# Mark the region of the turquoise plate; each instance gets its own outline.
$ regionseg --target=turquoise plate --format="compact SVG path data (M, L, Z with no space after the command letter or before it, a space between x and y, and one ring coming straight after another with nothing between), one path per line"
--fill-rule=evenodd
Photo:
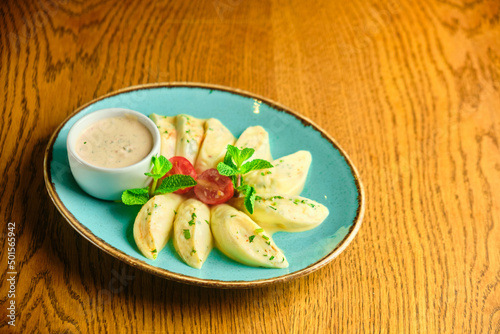
M181 83L134 86L103 96L79 108L60 125L52 136L46 149L44 165L44 176L48 192L59 211L76 230L99 248L131 265L152 273L175 281L198 285L225 288L240 288L260 286L285 281L308 274L330 262L344 250L360 228L364 210L364 198L363 189L356 170L347 155L327 133L305 117L265 98L243 91L213 85ZM270 269L250 267L235 262L214 249L200 271L187 266L176 253L171 242L160 252L156 260L148 260L139 252L132 235L132 226L139 207L128 207L119 203L98 200L84 193L75 182L70 171L67 157L66 138L69 130L76 121L85 115L96 110L115 107L121 107L138 111L147 115L154 113L165 115L188 114L201 118L218 118L237 138L248 126L261 125L269 132L272 156L277 158L302 150L310 151L313 158L305 188L301 195L326 205L330 211L328 218L318 227L309 231L297 233L278 232L274 236L275 242L284 252L290 265L285 269Z

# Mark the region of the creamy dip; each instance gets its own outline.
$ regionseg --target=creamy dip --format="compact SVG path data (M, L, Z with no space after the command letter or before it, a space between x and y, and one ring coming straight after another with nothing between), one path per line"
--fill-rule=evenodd
M82 132L76 142L75 149L80 158L88 163L99 167L110 168L118 168L132 165L140 161L150 153L153 147L153 137L149 130L135 117L131 115L125 115L127 116L113 117L100 120L92 124Z

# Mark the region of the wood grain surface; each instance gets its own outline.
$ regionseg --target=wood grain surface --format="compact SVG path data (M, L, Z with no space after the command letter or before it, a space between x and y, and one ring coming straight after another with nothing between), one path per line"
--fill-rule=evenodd
M379 0L255 1L243 0L155 1L9 0L0 3L0 258L0 332L28 333L209 333L500 333L500 2L496 0ZM76 233L56 210L45 189L42 168L44 150L53 131L76 108L94 98L117 89L137 84L178 81L213 83L247 90L279 102L314 120L343 146L359 170L368 195L365 218L356 240L336 260L313 274L284 284L249 290L219 290L184 285L165 280L130 267L103 252ZM8 326L8 223L16 222L16 327Z

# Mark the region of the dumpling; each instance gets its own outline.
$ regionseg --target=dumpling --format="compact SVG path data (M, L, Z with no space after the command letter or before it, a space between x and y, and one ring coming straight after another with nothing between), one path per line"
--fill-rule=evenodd
M134 222L133 233L136 244L144 256L150 259L156 259L157 254L162 250L168 241L175 215L175 211L183 200L183 197L177 194L169 193L170 194L157 195L148 200L143 206L139 212Z
M174 223L173 243L176 250L179 255L189 266L200 269L207 258L213 247L213 239L209 223L210 217L210 210L207 205L196 199L192 198L187 200L179 206L177 214Z
M244 204L244 198L236 198L230 203L238 209L243 211L250 217L260 226L270 233L278 231L295 232L300 232L309 230L316 227L324 221L329 214L328 208L317 202L303 197L286 195L270 194L258 194L255 199L253 215L249 213Z
M240 149L245 148L253 148L255 151L251 158L247 160L249 161L256 159L263 159L269 161L273 160L270 151L269 136L267 132L263 127L259 126L254 126L252 127L248 127L240 136L236 142L235 146Z
M185 114L181 114L176 117L177 141L175 155L184 157L194 165L201 145L204 137L204 120L199 119Z
M226 152L227 145L232 145L235 143L235 139L231 132L217 119L212 118L205 121L205 136L195 164L195 169L199 176L204 171L211 168L216 168L218 163L222 161Z
M257 193L264 194L276 194L299 195L303 190L312 160L311 152L305 151L299 151L295 153L272 161L273 168L259 170L250 172L243 177L243 182L254 187Z
M268 234L250 218L242 212L226 204L223 204L212 207L211 212L211 225L212 233L218 248L227 256L232 259L245 265L272 268L284 268L288 267L288 263L283 253L276 245L269 234Z
M164 156L169 159L175 155L176 148L177 132L175 126L175 117L171 117L163 116L155 114L151 114L150 117L157 126L159 130L161 139L161 143L160 154Z

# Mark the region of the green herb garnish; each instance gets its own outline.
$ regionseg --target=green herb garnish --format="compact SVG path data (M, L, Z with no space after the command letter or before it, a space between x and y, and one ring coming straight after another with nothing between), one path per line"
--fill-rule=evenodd
M143 205L152 197L157 194L169 193L196 185L196 181L190 176L177 174L166 177L157 188L158 181L168 173L171 169L172 165L168 159L163 156L152 156L152 167L151 171L144 174L153 178L153 181L150 187L130 189L124 191L121 198L123 203L127 205Z
M245 162L254 154L255 150L251 148L244 148L241 150L232 145L228 145L224 160L217 165L217 169L220 174L230 177L236 190L245 197L244 204L250 214L253 214L256 191L255 191L254 187L247 185L242 185L242 176L247 173L256 170L271 168L274 166L269 162L262 159L255 159L251 161Z
M193 218L189 221L188 222L188 223L190 226L195 225L195 218L197 217L195 213L193 211L191 218Z
M185 239L190 239L191 237L190 230L188 229L183 229L183 232Z
M162 156L156 157L158 156L153 156L152 159L152 171L144 174L153 178L153 183L150 190L150 196L153 196L155 191L158 180L162 177L172 168L172 164L168 160L166 157Z
M121 198L123 203L129 205L142 205L146 203L149 199L149 186L144 188L128 189L123 192Z
M255 237L255 235L251 235L250 237L249 235L249 243L252 243Z

